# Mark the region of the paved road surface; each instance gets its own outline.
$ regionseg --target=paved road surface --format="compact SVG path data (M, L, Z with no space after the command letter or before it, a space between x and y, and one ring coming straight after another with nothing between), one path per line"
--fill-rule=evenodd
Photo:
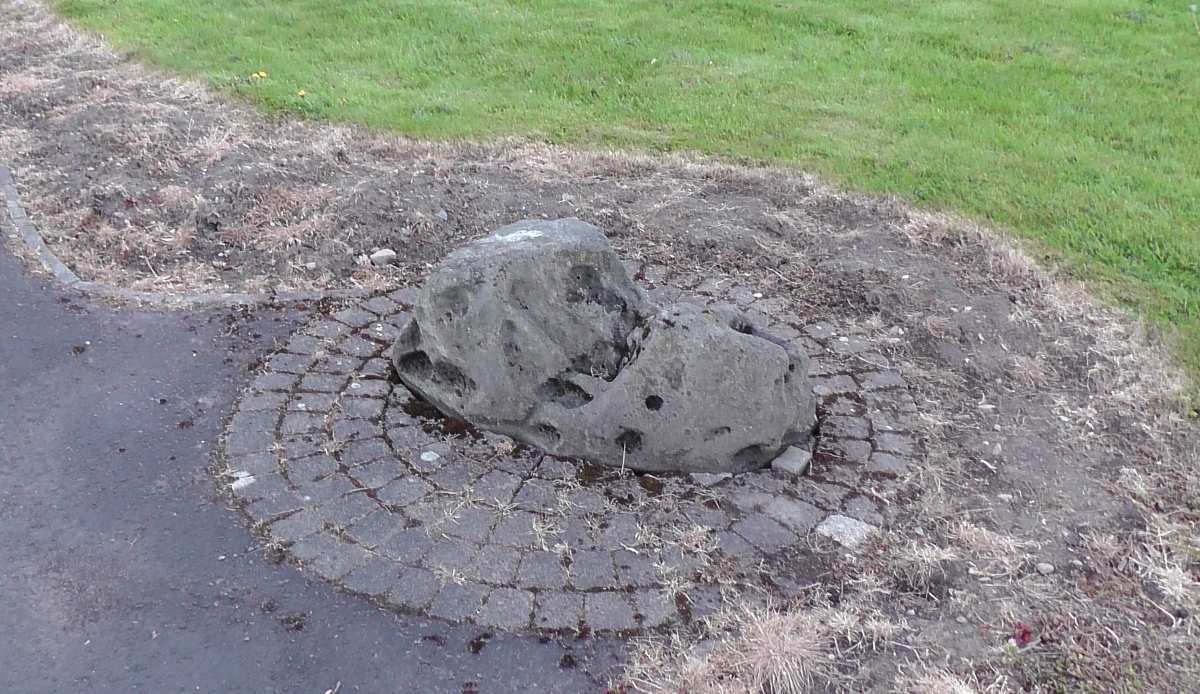
M484 640L478 627L457 627L382 611L305 576L292 566L268 563L258 541L220 496L205 468L237 391L248 379L248 367L307 317L297 312L214 310L168 313L111 310L31 276L7 252L0 250L0 693L157 692L323 693L341 683L340 693L601 692L623 646L614 640L541 639L535 635L497 635Z

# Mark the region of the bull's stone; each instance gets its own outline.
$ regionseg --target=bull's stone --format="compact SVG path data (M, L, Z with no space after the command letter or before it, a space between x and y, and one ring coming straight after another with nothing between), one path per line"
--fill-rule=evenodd
M539 447L548 452L641 471L740 472L765 466L786 447L807 440L816 420L806 354L754 330L743 315L731 309L705 309L686 304L658 308L631 280L600 230L575 219L518 222L452 253L433 272L395 346L393 359L401 381L444 413Z

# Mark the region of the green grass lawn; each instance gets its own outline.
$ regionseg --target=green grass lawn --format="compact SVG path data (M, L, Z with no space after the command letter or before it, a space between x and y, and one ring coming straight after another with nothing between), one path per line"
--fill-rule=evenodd
M265 108L396 130L419 137L483 139L513 134L586 147L700 151L738 160L777 163L814 172L843 187L898 195L929 207L958 211L1019 233L1051 262L1061 263L1109 296L1139 309L1172 337L1182 360L1200 375L1200 42L1185 0L726 0L607 1L603 0L54 0L59 12L137 56L235 90Z

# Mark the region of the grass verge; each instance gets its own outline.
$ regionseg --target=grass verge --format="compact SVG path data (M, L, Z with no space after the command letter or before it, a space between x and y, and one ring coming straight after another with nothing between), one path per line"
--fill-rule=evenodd
M398 4L384 0L237 2L226 0L55 0L61 13L141 57L182 72L198 73L270 110L380 127L428 138L527 136L557 143L667 151L683 149L805 168L836 183L961 212L1022 232L1046 261L1060 262L1167 331L1192 372L1200 372L1200 160L1200 78L1195 66L1200 44L1185 6L1151 0L1056 0L896 2L725 1L617 3L605 0L499 2L426 0Z

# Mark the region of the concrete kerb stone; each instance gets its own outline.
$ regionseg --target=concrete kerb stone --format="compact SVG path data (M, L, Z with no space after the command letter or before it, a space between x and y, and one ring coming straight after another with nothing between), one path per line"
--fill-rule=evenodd
M854 359L843 359L821 331L804 331L796 318L782 325L798 336L792 343L808 352L815 372L837 383L817 398L820 419L833 421L811 453L810 474L768 469L713 481L686 475L636 475L548 457L503 437L424 417L421 406L404 387L394 385L385 359L395 335L374 328L403 321L417 293L409 288L314 321L296 334L242 395L220 444L230 491L268 540L290 552L306 571L393 608L495 628L629 633L700 618L721 606L717 580L787 600L793 558L807 551L809 534L851 518L862 532L879 528L885 517L854 492L865 483L877 490L898 484L919 447L910 429L915 404L902 379L881 354L860 351ZM645 274L669 281L670 269L651 265ZM698 302L731 300L718 290ZM762 577L773 572L783 579L772 585Z
M339 289L289 292L231 293L202 294L198 293L174 294L135 290L82 280L55 256L31 222L21 203L10 168L0 161L0 187L8 217L16 229L21 240L64 288L86 295L105 296L127 301L164 307L231 306L282 303L294 303L327 299L361 299L379 293L373 290Z

